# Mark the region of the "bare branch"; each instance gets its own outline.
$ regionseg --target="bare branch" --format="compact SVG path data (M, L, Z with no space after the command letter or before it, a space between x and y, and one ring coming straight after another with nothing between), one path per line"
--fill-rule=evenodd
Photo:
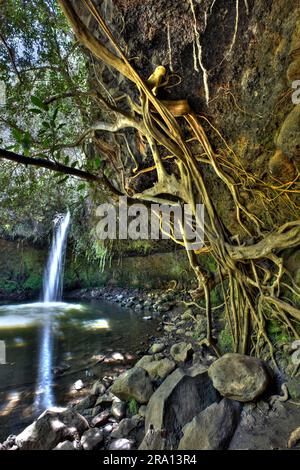
M29 157L11 152L4 149L0 149L0 158L1 158L17 163L27 166L27 165L31 165L42 168L45 168L55 172L59 172L67 175L74 176L87 181L106 185L110 191L118 195L122 195L107 179L104 175L102 176L95 175L86 171L70 167L59 163L55 163L46 159Z

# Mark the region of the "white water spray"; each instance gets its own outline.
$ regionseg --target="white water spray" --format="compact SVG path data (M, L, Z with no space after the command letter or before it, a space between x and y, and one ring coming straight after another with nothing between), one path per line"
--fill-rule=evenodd
M66 245L67 232L70 220L70 213L68 212L57 224L57 228L54 234L52 245L46 269L44 275L44 280L43 301L46 303L61 300L62 292L62 282L63 270L64 256Z
M69 211L65 216L58 221L54 235L49 257L44 275L43 294L44 308L51 307L52 303L61 300L63 284L63 271L67 236L70 219ZM42 331L39 355L39 360L38 379L35 406L39 411L53 406L54 402L52 377L53 345L51 311L45 310L45 317Z

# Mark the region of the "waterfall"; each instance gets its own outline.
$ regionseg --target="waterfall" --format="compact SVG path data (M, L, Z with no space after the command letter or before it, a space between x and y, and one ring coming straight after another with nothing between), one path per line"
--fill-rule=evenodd
M51 248L48 260L44 274L43 291L43 299L45 310L44 320L41 337L39 355L38 378L35 406L38 411L48 408L54 405L52 370L53 352L53 339L52 330L51 307L51 303L61 300L63 284L63 271L67 237L68 229L70 221L70 214L69 212L57 222L55 229Z
M69 212L57 223L57 227L53 237L53 241L48 261L44 275L43 301L46 303L60 300L62 296L62 286L63 266L66 243L67 233L70 220L70 214Z

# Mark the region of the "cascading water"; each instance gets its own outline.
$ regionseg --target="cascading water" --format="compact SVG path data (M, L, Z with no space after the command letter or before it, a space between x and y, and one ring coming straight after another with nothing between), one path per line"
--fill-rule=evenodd
M53 344L51 310L51 306L54 302L61 301L63 284L63 271L67 237L68 229L70 221L70 214L69 212L57 222L54 234L51 248L47 264L44 275L43 294L43 300L45 308L45 315L40 344L38 378L35 404L36 410L42 410L50 407L54 405L53 386L52 377Z
M63 269L64 257L66 245L67 233L70 221L70 213L68 212L57 224L56 230L54 234L52 245L47 265L44 275L44 280L43 299L44 303L61 300L62 294L62 284Z

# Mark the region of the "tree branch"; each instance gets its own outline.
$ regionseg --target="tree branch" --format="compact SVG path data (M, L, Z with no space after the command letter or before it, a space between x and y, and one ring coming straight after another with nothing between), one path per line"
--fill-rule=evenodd
M100 184L104 184L112 193L118 195L122 195L109 181L105 176L106 175L101 176L95 175L86 171L74 168L58 163L53 162L45 159L39 158L28 157L5 150L0 148L0 158L1 158L17 163L27 166L27 165L31 165L42 168L48 169L55 172L59 172L67 175L74 176L87 181L91 182L95 182Z

